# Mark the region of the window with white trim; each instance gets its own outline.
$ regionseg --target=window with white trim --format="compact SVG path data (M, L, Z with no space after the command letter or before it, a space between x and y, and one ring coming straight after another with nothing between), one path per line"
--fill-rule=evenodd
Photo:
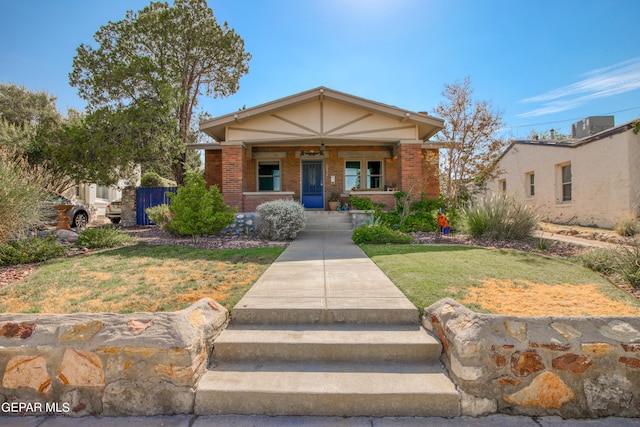
M281 191L281 170L279 161L258 161L258 191Z
M356 190L360 188L361 161L346 161L345 166L345 191Z
M534 172L530 172L526 174L525 173L526 193L527 197L534 197L535 195L535 176Z

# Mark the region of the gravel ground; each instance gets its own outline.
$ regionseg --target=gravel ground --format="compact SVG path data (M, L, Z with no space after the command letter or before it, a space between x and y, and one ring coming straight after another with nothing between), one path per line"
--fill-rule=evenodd
M122 229L127 233L139 241L152 245L177 245L196 248L211 249L240 249L249 248L268 247L287 246L288 242L267 241L249 237L243 235L235 236L202 236L196 244L190 237L178 237L165 232L158 227L154 226L148 227L138 227Z

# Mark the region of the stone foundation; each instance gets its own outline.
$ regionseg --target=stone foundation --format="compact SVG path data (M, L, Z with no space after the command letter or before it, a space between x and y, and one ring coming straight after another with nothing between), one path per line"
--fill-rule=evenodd
M167 313L139 313L123 315L106 313L94 314L42 315L0 314L0 401L3 405L0 415L56 413L71 416L85 416L89 415L118 416L129 415L144 416L193 412L196 385L208 366L214 340L225 327L229 319L227 310L211 299L203 299L185 310Z
M471 311L451 299L444 299L425 309L422 324L440 338L443 344L442 360L462 394L462 414L471 416L498 413L538 416L558 415L565 418L604 417L609 416L640 417L640 317L521 317L480 314Z

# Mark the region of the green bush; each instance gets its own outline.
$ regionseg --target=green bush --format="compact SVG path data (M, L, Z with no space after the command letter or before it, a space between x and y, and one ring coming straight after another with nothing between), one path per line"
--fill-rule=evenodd
M619 235L629 237L635 236L636 234L640 232L640 222L635 214L629 214L623 216L618 219L615 225L614 229Z
M467 233L476 238L488 238L494 240L522 240L531 236L538 224L538 216L531 208L504 193L493 193L480 198L462 210L462 219L464 228Z
M24 238L10 241L4 244L0 245L0 266L22 264L40 262L61 256L66 253L67 248L58 242L55 236L49 236L45 238Z
M364 197L350 196L349 198L349 202L351 206L351 209L356 210L374 210L375 206L370 199Z
M166 230L169 223L170 223L172 216L169 207L169 205L165 204L154 206L146 209L145 212L151 221L162 228Z
M275 200L260 204L257 208L256 228L260 237L267 240L274 240L278 241L294 239L300 231L304 229L306 221L303 206L298 202L290 200Z
M143 187L166 187L166 180L156 173L157 172L150 171L142 175L140 185Z
M107 248L118 247L133 241L133 238L127 234L111 226L105 226L107 227L92 228L86 229L80 232L75 246L90 248Z
M394 230L382 225L364 225L354 229L352 237L353 241L357 244L404 244L411 243L412 239L411 236L396 230Z
M179 187L176 193L168 193L170 200L169 209L172 217L166 228L170 231L182 235L190 235L194 242L198 242L200 236L204 234L216 234L233 222L235 209L231 210L224 202L222 195L217 186L213 185L207 190L205 180L201 173L193 172L187 174L184 185Z

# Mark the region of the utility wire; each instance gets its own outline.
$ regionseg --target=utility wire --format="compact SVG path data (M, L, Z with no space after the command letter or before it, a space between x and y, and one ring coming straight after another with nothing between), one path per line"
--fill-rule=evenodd
M531 124L517 125L509 126L505 126L505 128L512 128L529 127L540 126L544 125L561 123L572 122L578 121L584 119L584 117L580 117L578 118L568 119L541 123ZM631 111L631 110L640 109L640 106L634 107L607 113L598 115L610 115L622 112Z

